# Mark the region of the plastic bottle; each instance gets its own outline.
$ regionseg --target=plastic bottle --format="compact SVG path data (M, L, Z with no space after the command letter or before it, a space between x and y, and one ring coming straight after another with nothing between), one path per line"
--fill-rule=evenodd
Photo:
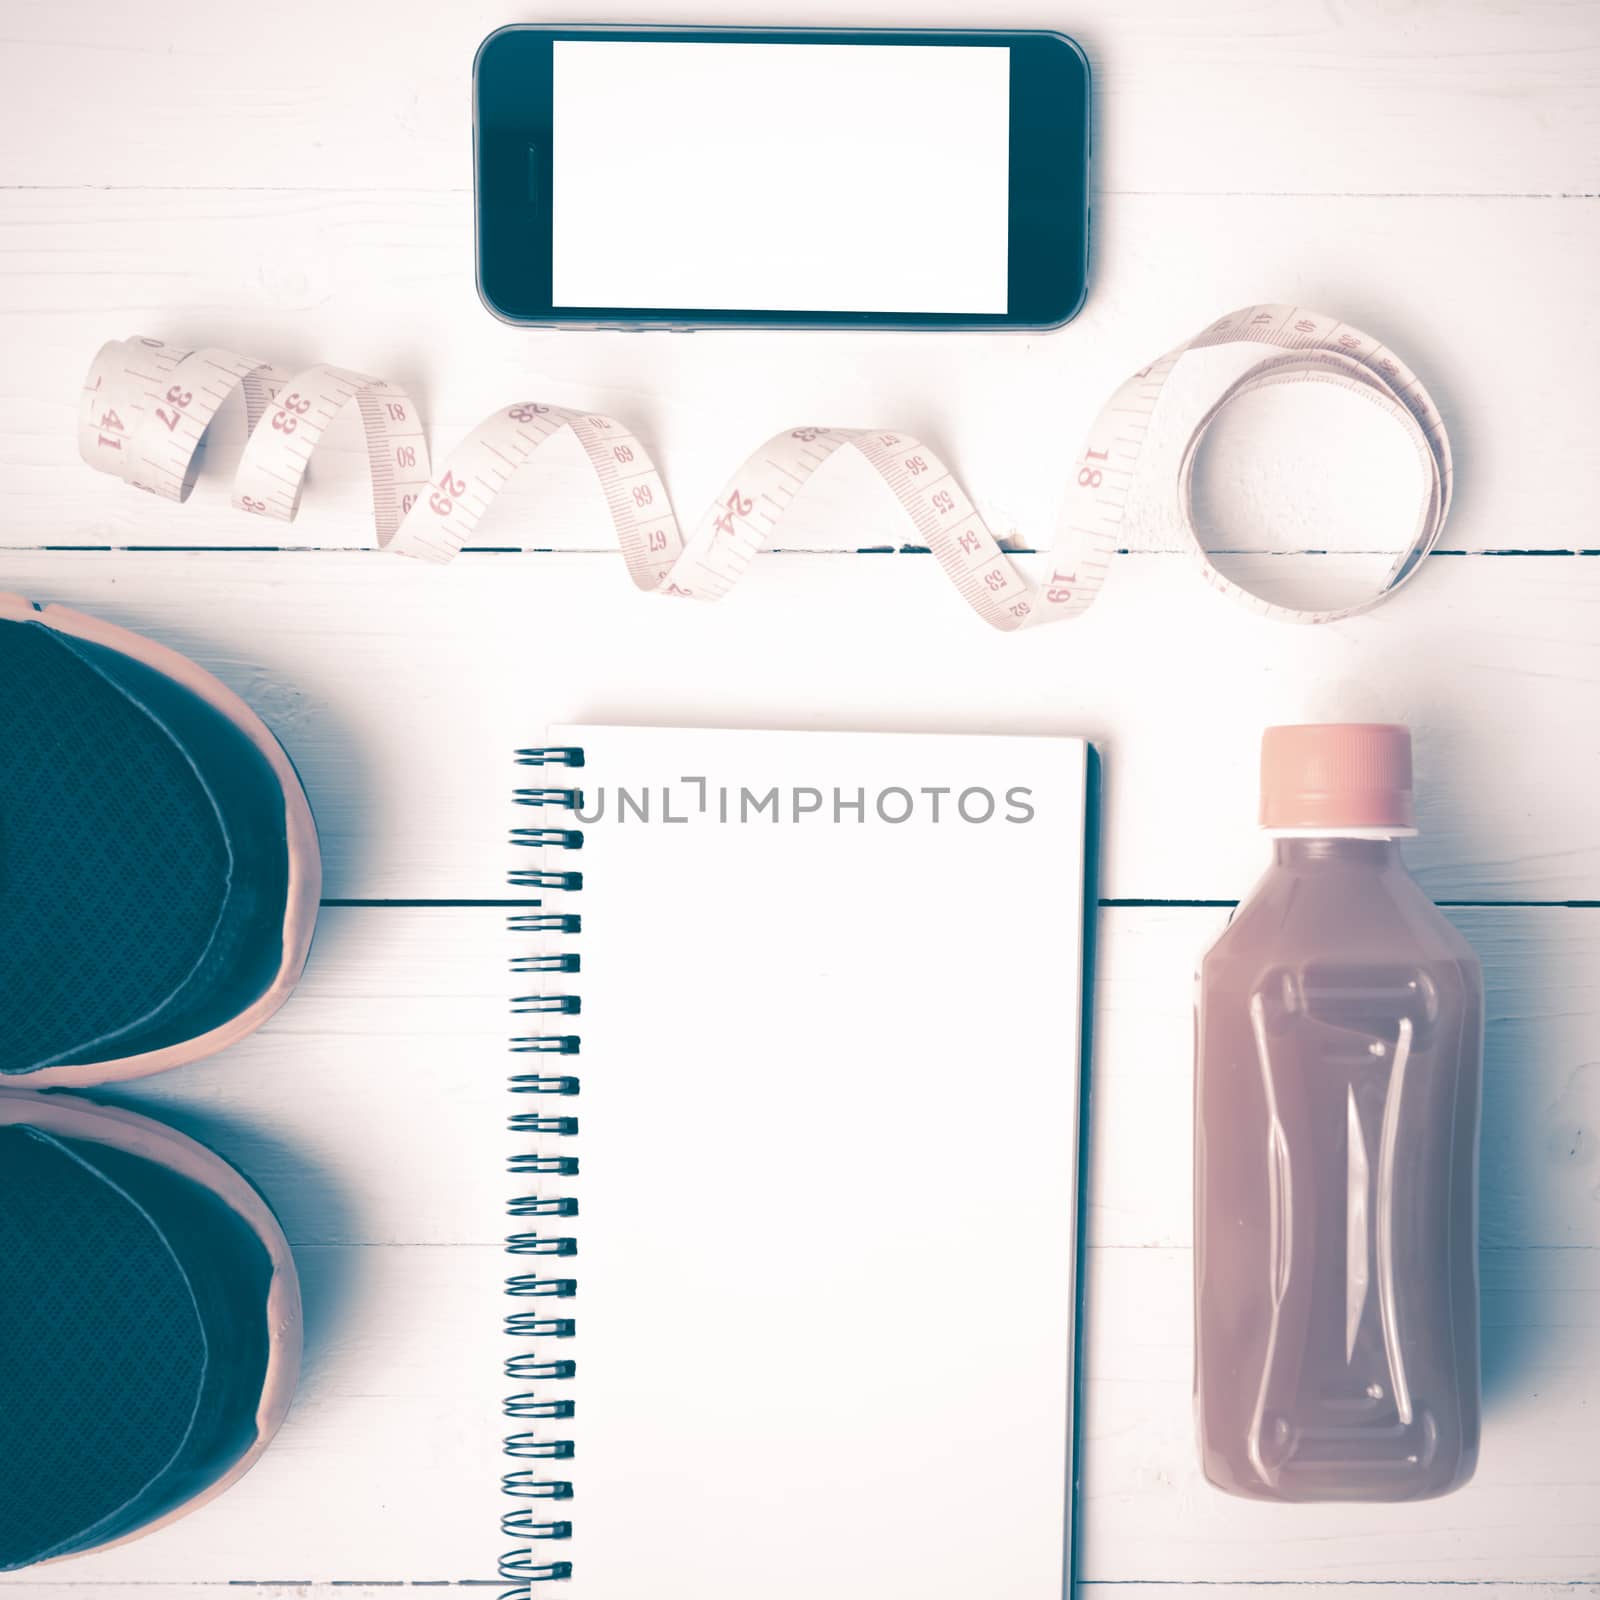
M1217 1487L1255 1499L1396 1501L1444 1494L1470 1478L1478 1450L1480 1402L1476 1221L1483 1012L1481 968L1469 946L1406 872L1395 840L1412 833L1410 736L1404 726L1326 724L1268 728L1263 741L1261 823L1274 837L1274 862L1201 963L1196 1026L1195 1397L1203 1471Z

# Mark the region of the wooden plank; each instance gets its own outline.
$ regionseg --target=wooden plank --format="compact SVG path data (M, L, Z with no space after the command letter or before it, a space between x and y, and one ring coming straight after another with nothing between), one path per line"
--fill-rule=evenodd
M1068 13L1033 0L1006 13L1006 24L1069 28L1087 48L1096 78L1098 176L1106 189L1180 192L1593 193L1598 189L1594 12L1580 0L1395 13L1383 7L1324 7L1305 0L1264 8L1239 0L1198 10L1177 0L1128 7L1111 0L1080 0ZM337 187L464 189L471 183L468 88L475 47L507 14L488 0L448 6L393 0L382 8L284 0L265 27L244 10L170 5L115 11L77 2L19 9L8 30L0 141L13 154L9 179L33 185L218 185L251 188L293 181ZM971 27L975 16L953 0L897 0L874 9L874 25ZM629 17L640 22L680 22L684 13L661 0L641 0ZM750 23L750 13L710 3L696 17ZM58 126L55 111L66 100L75 113Z
M705 336L515 333L487 316L470 287L471 202L463 195L194 191L95 194L0 190L0 226L7 236L6 365L0 376L0 460L10 500L0 545L368 546L372 540L366 469L353 416L336 425L315 460L302 517L291 527L233 512L226 500L242 434L242 408L221 418L196 497L181 509L89 472L75 454L77 387L102 342L143 332L182 344L222 343L287 365L332 360L411 385L437 450L445 450L490 410L522 398L608 410L632 424L658 456L681 514L696 516L746 455L774 432L805 422L899 428L925 439L948 458L998 529L1047 542L1068 465L1096 409L1128 374L1237 306L1268 293L1327 309L1390 341L1428 382L1462 453L1460 489L1444 549L1595 548L1588 486L1600 468L1586 375L1600 366L1600 326L1581 313L1600 240L1600 207L1530 201L1123 196L1097 210L1096 293L1072 327L1048 338L734 332ZM1301 385L1247 398L1221 419L1202 455L1196 506L1207 543L1222 549L1372 550L1372 586L1411 532L1420 474L1402 435L1372 409L1341 393ZM615 541L582 458L558 442L517 481L477 536L487 545L611 548ZM859 463L839 462L802 496L778 541L791 549L894 546L913 536L888 496ZM1171 505L1178 449L1207 398L1199 384L1233 374L1239 357L1226 349L1197 357L1148 456L1147 486L1130 509L1128 543L1138 548L1185 548ZM1508 333L1484 317L1538 261L1538 289L1519 299Z
M304 985L286 1009L240 1049L118 1095L205 1138L251 1174L281 1211L305 1276L310 1356L303 1393L278 1444L236 1491L159 1537L51 1573L79 1593L196 1579L461 1580L494 1554L499 1394L499 1206L510 1182L501 1169L507 936L493 908L339 907L327 909ZM1600 1573L1585 1420L1600 1398L1600 1373L1586 1357L1600 1296L1592 1151L1579 1136L1594 1121L1598 914L1548 908L1505 908L1457 913L1486 962L1491 1018L1483 1173L1486 1436L1479 1479L1459 1495L1415 1507L1260 1507L1208 1490L1195 1467L1189 1404L1189 971L1223 914L1205 909L1123 908L1101 916L1085 1368L1084 1576L1091 1583L1312 1581L1584 1582ZM282 1570L283 1528L294 1525L297 1568Z
M259 708L302 768L324 836L330 898L481 898L505 895L507 758L553 720L1089 734L1106 746L1105 894L1113 898L1236 899L1259 874L1264 846L1254 831L1256 751L1262 724L1327 716L1397 718L1416 728L1422 835L1408 850L1429 893L1450 900L1600 900L1600 855L1590 798L1600 785L1600 724L1575 709L1600 677L1600 562L1578 558L1436 558L1410 587L1375 613L1327 628L1299 628L1262 620L1207 590L1181 560L1126 557L1086 619L1022 636L1000 636L970 617L929 557L767 557L724 604L705 606L637 596L614 556L465 556L446 572L374 554L15 554L4 561L7 585L40 600L60 600L147 632L195 656ZM1268 557L1251 569L1262 585L1277 584L1283 569Z
M1446 1583L1594 1582L1600 1575L1600 1525L1592 1513L1600 1484L1588 1449L1589 1417L1600 1400L1600 1373L1592 1359L1592 1332L1600 1313L1600 1254L1592 1250L1486 1251L1481 1262L1485 1368L1485 1423L1478 1473L1466 1487L1442 1499L1399 1506L1340 1504L1285 1506L1245 1501L1214 1490L1201 1478L1193 1436L1191 1324L1192 1274L1187 1250L1093 1250L1086 1289L1091 1309L1086 1357L1083 1578L1098 1582L1391 1581L1409 1579Z
M1267 1506L1227 1497L1200 1480L1192 1438L1189 1335L1190 1267L1188 1251L1095 1249L1088 1268L1089 1334L1085 1361L1082 1577L1091 1583L1288 1581L1595 1582L1600 1566L1587 1418L1600 1398L1600 1374L1584 1354L1600 1305L1600 1258L1591 1251L1490 1252L1483 1263L1489 1405L1480 1473L1466 1489L1444 1499L1408 1506ZM395 1247L351 1251L312 1247L300 1252L310 1305L319 1319L309 1376L284 1431L253 1472L225 1497L158 1536L58 1569L62 1586L96 1594L113 1585L254 1580L456 1580L480 1576L498 1553L498 1369L496 1300L488 1276L499 1268L497 1251Z
M424 1580L421 1584L402 1581L376 1585L340 1583L287 1585L236 1580L229 1586L244 1588L247 1600L397 1600L421 1590L423 1595L461 1593L453 1587ZM1367 1580L1349 1584L1318 1582L1273 1582L1273 1600L1370 1600L1374 1590L1408 1600L1430 1585L1428 1580L1400 1581ZM1116 1582L1116 1600L1175 1600L1191 1594L1198 1600L1261 1600L1260 1581L1239 1584L1166 1580L1158 1583ZM1590 1600L1600 1592L1600 1585L1532 1582L1487 1585L1493 1592L1514 1593L1518 1600ZM50 1583L23 1582L6 1585L6 1593L15 1600L52 1600L75 1587L68 1579ZM161 1585L162 1600L215 1600L217 1585L174 1583ZM114 1595L126 1589L136 1594L141 1586L102 1579L95 1586L95 1592ZM1103 1581L1080 1582L1079 1592L1093 1592L1108 1586ZM469 1596L484 1591L473 1586L464 1591Z
M212 1145L254 1179L278 1208L292 1243L300 1245L494 1245L502 1235L510 1071L509 956L520 947L499 909L385 906L325 908L305 980L285 1010L238 1048L190 1068L127 1086L115 1099L152 1112ZM1481 1206L1485 1248L1600 1248L1600 1186L1594 1134L1600 1108L1600 911L1513 907L1453 912L1484 963L1489 1000ZM1191 1010L1195 961L1226 920L1225 910L1165 908L1111 908L1099 917L1090 1168L1090 1242L1120 1249L1187 1247L1191 1240ZM664 1069L695 1079L694 1039L664 1040Z
M292 1246L498 1246L508 1229L503 1211L513 1183L506 1173L512 1100L506 1085L515 1060L509 1053L512 939L502 910L428 907L324 908L305 977L289 1003L265 1027L233 1049L187 1068L96 1095L157 1116L215 1148L256 1183L278 1212Z

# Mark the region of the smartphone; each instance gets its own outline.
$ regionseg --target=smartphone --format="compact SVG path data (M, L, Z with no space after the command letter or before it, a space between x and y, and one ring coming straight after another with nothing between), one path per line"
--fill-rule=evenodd
M1077 312L1087 292L1089 65L1075 42L1054 32L534 26L502 27L480 46L474 72L477 281L485 305L501 319L523 325L618 328L815 327L1040 329L1060 325Z

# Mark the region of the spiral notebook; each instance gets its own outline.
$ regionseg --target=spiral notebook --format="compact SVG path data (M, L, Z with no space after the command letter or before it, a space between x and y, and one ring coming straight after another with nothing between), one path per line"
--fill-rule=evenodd
M1072 1576L1080 1090L1092 752L1082 741L1049 738L707 731L556 726L521 761L515 889L539 903L514 917L521 1062L513 1086L509 1389L504 1574L522 1592L595 1600L1060 1600Z

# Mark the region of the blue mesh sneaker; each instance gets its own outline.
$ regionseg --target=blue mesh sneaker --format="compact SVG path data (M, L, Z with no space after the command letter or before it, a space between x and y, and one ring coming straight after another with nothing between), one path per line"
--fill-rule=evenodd
M221 1492L251 1467L285 1415L298 1371L301 1343L300 1290L284 1234L264 1201L239 1173L193 1140L143 1116L61 1095L0 1088L0 1572L96 1550L162 1526Z
M316 832L305 794L284 751L252 710L211 675L170 649L59 606L40 609L14 596L0 595L0 1085L67 1086L101 1083L162 1070L222 1048L255 1028L283 1002L301 972L310 945L322 879Z

